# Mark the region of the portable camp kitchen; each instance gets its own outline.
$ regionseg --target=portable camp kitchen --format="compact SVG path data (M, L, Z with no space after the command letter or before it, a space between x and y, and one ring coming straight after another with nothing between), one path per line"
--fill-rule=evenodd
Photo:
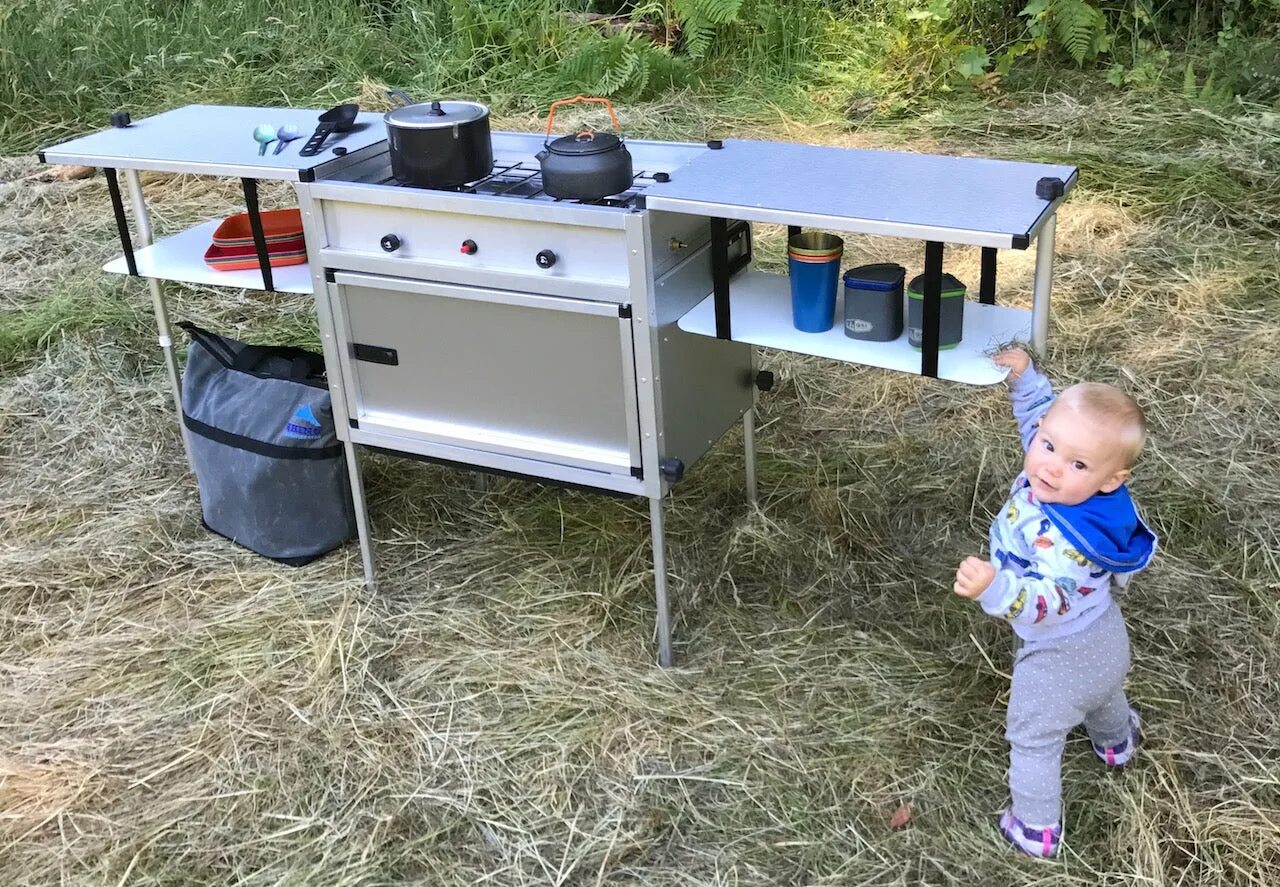
M672 663L663 532L663 498L724 433L742 421L748 498L756 499L753 410L756 391L772 381L754 365L756 345L972 384L993 384L1005 375L987 356L994 345L1021 337L1042 348L1047 336L1056 210L1078 178L1073 166L739 140L699 144L628 140L637 176L629 191L592 203L556 200L542 192L536 155L542 135L495 131L493 175L454 191L401 186L391 175L384 120L368 112L314 157L300 157L295 148L259 157L250 133L261 122L312 129L317 110L193 105L134 122L118 114L112 127L43 150L43 162L103 167L125 252L104 269L149 279L164 358L181 422L180 379L160 280L313 295L336 421L344 440L366 582L375 582L373 547L360 471L361 446L470 469L649 499L660 663ZM825 334L802 333L792 327L788 278L750 269L752 222L924 240L924 347L852 339L837 325ZM214 271L201 260L219 218L161 240L153 240L139 176L141 170L241 178L260 259L256 270ZM308 264L271 269L258 215L257 180L291 180L303 220ZM981 246L980 301L966 305L961 346L940 353L937 344L943 252L946 242ZM1026 249L1037 244L1031 311L994 305L997 249ZM132 233L115 171L123 169L132 207Z

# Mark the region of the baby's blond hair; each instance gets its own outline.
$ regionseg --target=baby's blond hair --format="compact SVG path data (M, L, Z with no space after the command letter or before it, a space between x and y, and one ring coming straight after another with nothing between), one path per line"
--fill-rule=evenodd
M1130 469L1136 461L1146 441L1147 429L1144 411L1132 396L1109 384L1085 382L1071 386L1062 392L1061 400L1077 409L1086 416L1114 433L1115 445L1125 467Z

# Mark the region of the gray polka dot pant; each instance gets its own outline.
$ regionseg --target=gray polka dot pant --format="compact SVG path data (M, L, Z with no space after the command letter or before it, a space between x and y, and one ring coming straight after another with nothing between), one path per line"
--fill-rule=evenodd
M1043 827L1058 823L1061 818L1061 762L1067 734L1082 723L1093 742L1104 747L1116 745L1130 736L1129 706L1122 687L1130 662L1129 639L1119 607L1113 602L1103 615L1085 629L1061 639L1021 642L1016 649L1006 734L1010 747L1009 781L1014 815L1027 825Z

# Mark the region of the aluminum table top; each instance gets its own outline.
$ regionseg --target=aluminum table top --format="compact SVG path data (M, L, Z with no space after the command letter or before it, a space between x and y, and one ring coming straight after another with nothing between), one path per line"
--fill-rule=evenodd
M724 140L722 149L707 151L672 173L670 182L650 184L644 195L647 208L719 217L1006 248L1025 248L1060 200L1050 201L1036 197L1036 182L1043 177L1059 177L1069 191L1075 182L1078 168L1071 166L760 141Z
M303 174L339 158L332 149L339 146L346 148L348 156L387 139L381 113L367 112L359 114L352 131L330 134L317 156L303 157L298 154L316 127L321 109L293 109L214 105L189 105L139 120L124 128L112 127L44 149L40 154L46 163L75 164L99 167L299 181ZM258 155L259 144L252 138L253 129L260 124L296 126L300 135L275 155L276 142L269 143L263 156Z

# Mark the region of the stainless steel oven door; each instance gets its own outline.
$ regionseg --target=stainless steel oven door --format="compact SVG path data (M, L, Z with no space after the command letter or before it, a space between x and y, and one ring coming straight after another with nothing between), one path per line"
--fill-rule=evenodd
M351 272L336 272L329 289L349 414L363 430L629 476L641 466L630 309L616 304Z

